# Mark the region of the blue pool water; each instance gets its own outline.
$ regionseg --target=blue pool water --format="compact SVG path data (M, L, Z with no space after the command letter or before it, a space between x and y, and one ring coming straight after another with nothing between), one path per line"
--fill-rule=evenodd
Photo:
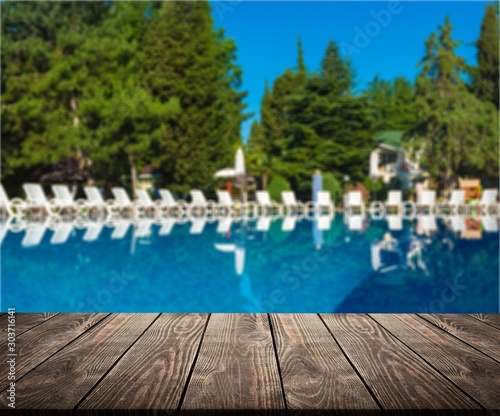
M484 231L480 222L475 225L478 231L454 232L449 222L437 221L437 229L429 232L417 221L404 221L402 229L389 230L387 221L364 218L361 230L347 228L340 213L326 229L316 221L275 220L270 222L253 220L228 223L141 223L143 227L94 223L90 226L52 225L49 229L39 225L28 225L29 229L4 231L2 246L1 311L14 306L18 312L294 312L360 312L499 313L499 235L497 231Z

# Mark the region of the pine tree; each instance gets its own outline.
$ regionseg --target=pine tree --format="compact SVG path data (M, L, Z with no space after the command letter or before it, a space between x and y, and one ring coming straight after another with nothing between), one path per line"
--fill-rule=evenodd
M368 104L365 98L353 96L351 92L353 75L348 61L340 56L336 45L330 42L325 53L320 72L309 76L304 88L291 98L287 112L291 121L288 131L286 150L283 154L283 162L286 168L286 176L298 191L308 192L310 188L310 176L314 170L318 168L325 172L332 172L340 179L347 174L355 181L362 181L368 172L368 157L373 145L371 137L372 131Z
M213 188L213 172L232 162L236 147L241 143L239 134L240 122L244 120L242 100L245 94L237 91L241 84L241 70L234 64L236 49L234 43L225 39L223 31L214 31L209 4L205 2L164 2L145 34L142 47L144 52L145 84L161 102L167 102L177 96L181 110L174 120L167 123L153 144L157 151L154 163L159 166L164 174L164 180L172 189L185 193L192 187Z
M475 91L480 99L489 101L499 107L499 27L498 15L493 5L486 7L486 12L481 27L481 32L479 40L477 41L478 55L478 66L474 84Z
M462 78L466 67L463 59L456 55L454 49L460 43L454 41L451 36L452 26L447 18L444 26L439 26L439 36L433 33L426 42L426 54L422 62L422 71L417 80L417 89L415 105L418 123L406 136L410 148L421 156L421 164L427 167L432 178L437 182L440 189L448 190L458 185L457 181L458 177L476 175L483 178L492 179L498 175L498 113L491 103L481 102L467 88Z

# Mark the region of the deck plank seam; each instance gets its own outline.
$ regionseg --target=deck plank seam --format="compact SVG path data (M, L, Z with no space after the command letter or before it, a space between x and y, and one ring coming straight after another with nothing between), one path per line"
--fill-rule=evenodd
M426 319L418 314L413 315L421 319L425 322L437 328L447 334L453 337L469 347L479 352L489 358L499 363L500 363L500 361L493 357L489 355L485 352L474 346L465 341L454 334L445 330L446 329L442 328L431 321Z
M416 355L423 361L436 371L436 373L440 375L447 380L467 397L477 404L483 409L488 410L482 403L478 402L475 398L471 396L452 380L443 373L428 361L421 355L402 340L394 334L382 324L377 321L369 314L367 314L369 317L371 319L384 329L387 332L396 339L404 345L411 351Z
M267 315L269 324L269 328L270 330L273 343L273 347L275 355L277 366L278 373L283 396L284 408L285 415L288 411L288 408L286 396L286 391L285 391L280 362L278 353L276 340L273 326L270 314L268 313Z
M138 341L144 334L159 318L162 314L158 314L154 320L148 325L146 327L141 333L123 352L95 383L83 396L76 404L72 410L72 413L76 411L80 405L96 388L105 378L125 355Z
M28 371L23 375L17 378L16 379L16 384L20 380L31 374L35 370L40 366L60 352L67 347L89 332L89 331L93 331L95 327L101 326L102 323L107 320L111 313L109 313L94 325L77 336L52 354L36 365ZM2 393L6 391L7 387L0 391ZM49 320L43 321L45 322Z
M16 338L21 335L28 332L37 327L43 324L48 321L49 321L56 316L60 315L62 313L55 313L55 314L46 319L31 327L21 332L17 332L16 334ZM0 343L0 347L4 347L2 346L7 343L7 341Z
M489 322L485 321L482 320L471 314L466 314L466 315L471 317L471 318L475 319L480 322L484 324L488 325L488 326L498 330L499 328L496 326L490 324Z
M321 314L317 314L319 318L337 345L349 364L353 369L358 377L361 381L369 393L372 398L379 407L381 414L384 414L385 410L375 394L369 386L356 367L338 341L324 320Z
M176 414L182 414L182 406L185 399L190 382L198 359L208 326L212 314L210 313L207 317L200 339L198 347L195 355L189 372L182 392L179 401L179 403L176 410Z

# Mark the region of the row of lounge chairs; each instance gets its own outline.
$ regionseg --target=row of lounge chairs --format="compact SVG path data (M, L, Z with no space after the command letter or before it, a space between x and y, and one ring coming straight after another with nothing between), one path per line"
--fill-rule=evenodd
M0 184L0 208L4 209L9 217L20 217L40 213L50 216L78 216L82 215L97 216L119 216L126 214L135 218L151 217L156 218L173 217L177 218L196 216L287 216L291 215L302 216L318 215L324 213L334 216L335 208L329 192L323 191L318 193L316 202L299 202L292 191L282 192L282 204L272 201L267 191L256 191L256 202L244 203L232 200L230 192L217 190L217 201L207 200L201 190L190 190L191 201L176 200L168 189L159 189L160 199L154 201L146 190L136 190L136 200L131 200L125 189L120 187L111 188L114 199L105 200L96 186L88 186L84 188L86 199L75 199L66 185L52 185L54 198L48 200L40 184L23 184L26 200L18 198L10 199ZM483 215L499 213L497 189L485 189L480 200L474 205L466 203L464 190L453 190L449 200L443 203L436 203L436 190L423 191L421 200L416 203L402 200L402 191L389 191L387 201L383 202L379 201L372 202L369 207L370 214L375 218L395 213L407 218L413 217L418 213L424 213L447 216L452 215ZM360 191L351 191L344 195L344 212L351 213L365 213L365 203Z
M191 202L176 200L168 189L159 189L160 200L153 200L147 191L138 189L135 200L131 200L125 189L120 187L115 187L111 189L114 198L106 201L96 186L85 186L84 191L87 199L74 199L67 185L53 185L52 190L54 195L52 199L47 198L40 184L23 184L23 189L26 195L26 200L18 198L10 199L0 184L0 207L4 208L8 216L17 217L39 213L50 216L95 215L104 216L114 216L126 214L135 218L148 217L182 217L211 215L212 216L274 215L278 216L287 215L305 215L312 212L326 212L330 214L334 214L334 205L331 200L329 192L321 192L316 204L311 202L303 203L297 200L294 193L290 191L282 193L283 204L278 204L272 201L267 191L257 191L256 202L244 203L233 201L230 193L226 191L217 191L217 202L206 199L202 191L198 190L190 190Z
M128 219L108 220L65 221L53 220L46 218L41 221L12 221L0 223L0 245L8 232L18 233L25 231L21 244L24 247L32 247L40 244L47 230L53 231L49 243L53 245L66 243L76 229L85 230L81 238L83 242L97 241L105 228L112 228L110 238L114 240L123 239L132 228L133 239L148 238L152 235L152 225L156 226L158 236L169 236L176 225L189 224L189 234L193 235L202 234L208 222L217 222L216 233L224 235L230 232L233 225L241 223L242 219L228 216L215 219L206 217L193 217L189 219L182 219L166 218L156 221L149 219L132 220ZM436 216L427 214L417 215L416 222L416 233L432 233L438 230ZM346 214L343 219L345 227L351 231L362 231L365 227L366 214ZM451 231L460 233L467 231L466 218L458 214L445 218L445 224ZM279 218L265 215L254 219L249 223L245 220L245 224L254 224L250 227L258 232L266 232L270 230L271 224ZM498 216L483 216L480 218L482 232L498 232ZM403 227L403 219L400 215L391 214L385 218L389 231L401 231ZM331 227L333 217L327 214L314 218L316 228L320 231L328 231ZM302 221L296 216L284 216L281 222L281 232L290 232L294 230L298 221Z

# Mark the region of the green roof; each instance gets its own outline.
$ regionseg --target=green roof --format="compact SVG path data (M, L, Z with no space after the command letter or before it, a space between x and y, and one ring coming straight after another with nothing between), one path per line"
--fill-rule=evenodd
M374 139L377 144L385 144L394 147L400 147L402 138L405 131L399 130L385 130L375 134Z

